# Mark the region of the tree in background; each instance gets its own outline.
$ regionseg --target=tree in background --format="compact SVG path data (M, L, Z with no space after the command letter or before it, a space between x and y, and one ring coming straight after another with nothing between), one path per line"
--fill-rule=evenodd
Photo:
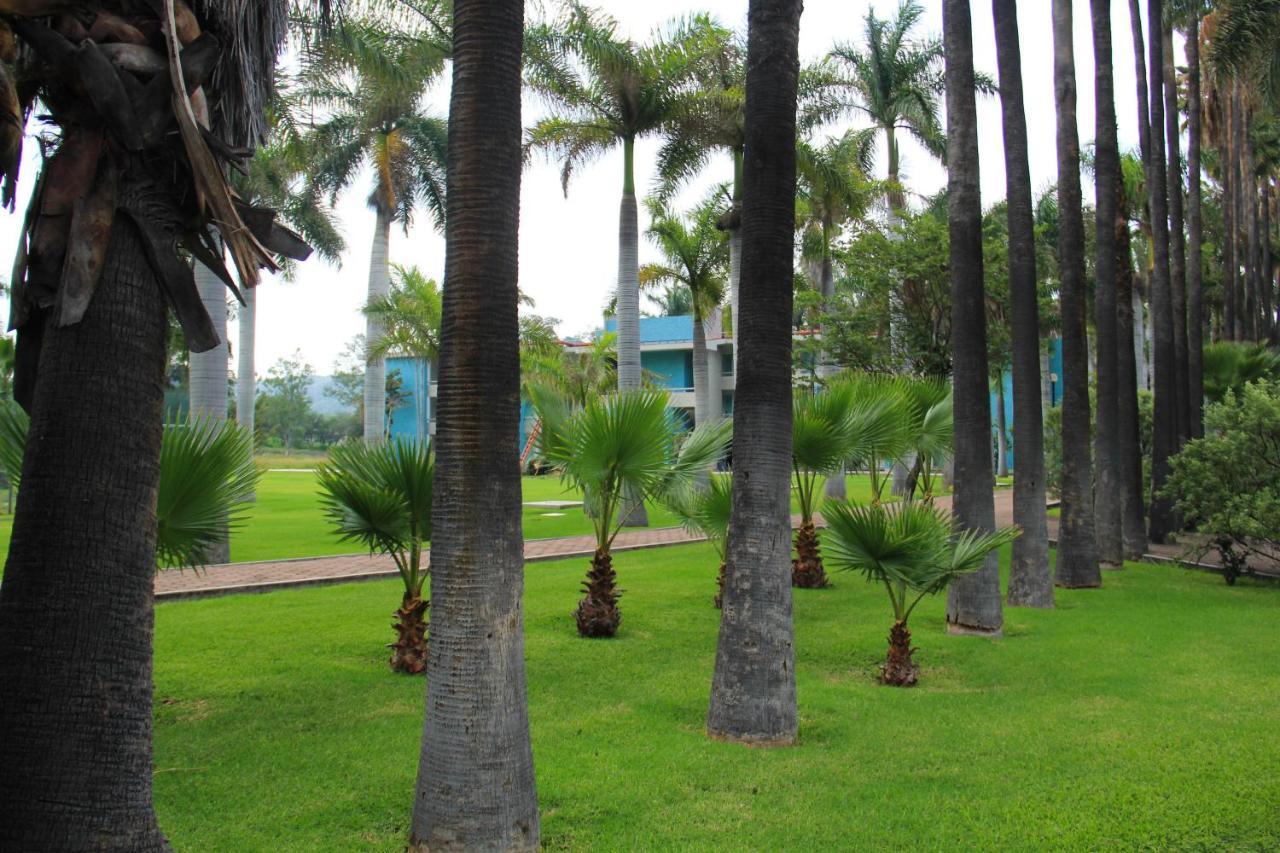
M379 325L384 334L367 347L367 360L384 359L390 355L401 355L433 361L438 360L442 306L442 292L435 280L427 277L415 266L409 267L393 264L391 289L388 293L371 299L364 309L365 315Z
M387 255L393 223L407 230L419 205L427 206L437 228L443 227L445 214L444 174L446 159L447 123L427 111L423 103L428 85L442 74L452 47L450 38L433 27L396 27L401 17L387 16L381 19L351 19L305 54L297 97L305 104L324 111L324 120L305 131L308 182L331 203L361 175L366 164L372 166L373 181L367 201L376 216L369 267L368 304L375 304L391 291L391 278ZM378 420L385 407L385 363L382 357L370 355L365 378L365 441L373 444L384 439L384 424ZM384 332L376 313L367 315L366 339L373 354Z
M314 374L313 367L304 361L300 351L296 351L292 356L280 358L270 369L262 384L264 391L259 397L257 403L258 410L257 417L261 432L279 439L288 454L306 434L312 412L309 391Z

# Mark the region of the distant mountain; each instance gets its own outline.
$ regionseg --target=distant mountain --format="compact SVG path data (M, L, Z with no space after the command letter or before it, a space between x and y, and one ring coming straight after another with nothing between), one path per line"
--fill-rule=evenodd
M351 407L344 406L335 398L325 393L326 389L330 388L334 382L333 377L328 375L315 375L312 380L308 394L313 410L317 413L323 415L332 415L352 411Z

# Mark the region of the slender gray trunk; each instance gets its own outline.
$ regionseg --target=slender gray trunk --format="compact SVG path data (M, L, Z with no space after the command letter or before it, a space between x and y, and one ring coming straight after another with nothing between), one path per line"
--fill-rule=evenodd
M695 427L711 422L714 418L710 397L709 361L706 341L705 324L701 316L696 311L693 318L693 339L692 364L695 406Z
M1247 190L1242 168L1244 131L1243 106L1239 80L1235 79L1232 84L1231 105L1231 148L1229 163L1233 191L1232 200L1232 214L1233 224L1229 233L1233 244L1234 260L1230 271L1233 283L1232 288L1235 295L1235 326L1233 332L1235 340L1248 340L1250 331L1250 307L1248 297L1247 273L1249 262L1245 254L1243 235L1245 228L1245 201ZM1246 270L1242 274L1241 266Z
M997 381L997 446L996 477L1009 477L1008 460L1006 406L1003 377L1002 375Z
M968 0L945 0L943 6L947 131L948 199L952 307L955 489L952 509L959 530L992 531L995 527L991 441L990 396L983 266L980 174L971 23ZM1000 635L1003 619L997 555L993 551L979 571L963 576L949 586L946 621L949 632Z
M620 207L618 275L616 295L617 309L617 345L618 383L620 391L642 387L642 375L639 336L638 232L636 199L634 193L623 193Z
M385 359L367 354L364 385L364 439L367 444L373 445L383 442L386 432L386 374ZM390 291L390 274L388 262L389 243L392 220L390 214L378 208L370 253L367 302L386 296ZM384 334L382 323L374 317L366 316L366 346L371 350Z
M1040 371L1040 390L1042 421L1041 433L1043 434L1043 419L1054 405L1052 361L1050 353L1041 349L1039 353ZM1055 339L1051 336L1050 343ZM1015 393L1015 406L1016 404L1016 391Z
M791 390L793 241L795 182L796 97L799 71L798 40L802 0L750 0L749 10L742 232L744 275L741 288L745 310L735 321L744 348L734 414L733 510L728 533L722 612L707 721L707 733L712 738L763 745L794 744L798 728L792 611L790 502L792 413Z
M1174 356L1174 380L1178 447L1191 435L1191 403L1189 397L1189 365L1186 304L1187 298L1187 251L1183 196L1181 144L1178 99L1173 54L1172 27L1166 24L1162 28L1163 64L1162 72L1165 104L1165 131L1167 139L1169 209L1170 213L1170 303Z
M820 284L824 310L830 310L834 296L834 276L832 260L828 251L822 259L820 273ZM845 471L842 467L826 476L824 491L825 497L836 500L843 500L847 497ZM826 379L840 372L840 367L831 360L829 355L823 350L823 354L819 361L817 371L819 378Z
M1248 329L1254 341L1264 341L1267 337L1263 330L1262 289L1260 270L1259 198L1254 145L1251 132L1243 133L1243 161L1245 217L1246 274L1249 296L1247 301L1250 307Z
M1135 305L1140 316L1141 304L1134 287L1131 235L1127 217L1121 209L1116 224L1120 263L1117 273L1117 411L1117 445L1119 454L1121 499L1120 504L1123 553L1126 559L1139 560L1146 550L1145 502L1143 496L1143 464L1140 439L1140 425L1138 399L1139 375L1136 366L1137 348L1134 344L1141 326L1134 323Z
M205 353L189 353L189 404L191 418L206 419L220 424L225 423L228 415L228 364L229 352L227 342L227 291L225 285L215 274L199 261L194 261L194 276L201 299L220 341L218 346ZM208 549L204 556L208 563L217 564L230 562L230 543L224 539Z
M236 392L236 411L238 423L254 438L256 447L255 412L256 392L255 353L256 323L256 288L242 288L244 304L240 306L238 314L238 338ZM256 493L249 495L248 501L256 500Z
M737 336L739 309L739 289L741 274L742 240L740 225L731 229L729 246L730 256L730 337L733 341L732 352L733 371L736 379L738 357Z
M1141 291L1135 286L1133 296L1135 319L1135 349L1137 378L1140 390L1150 391L1152 387L1152 368L1148 353L1153 334L1151 313L1144 303ZM1136 277L1135 281L1144 280L1140 277Z

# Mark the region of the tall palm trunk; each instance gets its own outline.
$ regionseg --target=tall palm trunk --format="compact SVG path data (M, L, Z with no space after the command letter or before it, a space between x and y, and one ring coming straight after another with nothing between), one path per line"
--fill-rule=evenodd
M995 521L990 431L991 424L982 244L982 216L971 22L968 0L945 0L943 7L946 94L948 185L952 314L955 490L952 509L960 529L994 531ZM999 635L1003 624L998 564L993 552L982 569L953 582L948 591L947 626L953 632Z
M1041 359L1045 357L1040 339L1032 190L1029 169L1027 129L1024 104L1016 0L992 0L1002 108L1008 221L1012 348L1014 471L1014 522L1023 532L1013 544L1007 601L1010 606L1052 607L1054 598L1048 558L1046 511L1046 486L1043 443L1043 413L1047 408L1042 396L1049 384L1042 381Z
M746 139L743 186L743 265L741 318L735 318L742 350L734 411L733 509L728 534L723 605L707 721L709 737L763 745L793 744L798 731L790 554L790 510L792 390L791 386L793 246L798 43L801 0L750 0L745 118Z
M700 311L695 308L693 319L693 337L692 366L695 404L695 426L700 426L705 423L709 423L716 419L712 406L710 396L709 362L704 319Z
M238 335L236 401L237 421L251 435L255 435L255 410L256 390L255 357L256 319L256 288L243 288L242 295L245 300L238 313Z
M1226 121L1225 140L1218 148L1223 187L1222 198L1223 232L1223 311L1222 336L1227 340L1236 340L1238 305L1237 300L1238 282L1238 266L1235 254L1235 202L1236 186L1232 161L1231 126L1234 113L1234 101L1229 95L1225 100Z
M1116 229L1121 184L1120 159L1117 134L1112 56L1111 0L1091 0L1091 17L1095 62L1095 125L1096 157L1095 161L1096 235L1094 322L1096 333L1096 383L1097 415L1095 439L1096 485L1094 493L1094 518L1099 562L1106 568L1120 568L1123 563L1123 537L1121 523L1121 461L1118 445L1118 410L1119 406L1117 308L1117 269L1119 262Z
M997 378L996 394L997 398L997 444L996 477L1009 477L1007 437L1006 402L1003 374Z
M1161 27L1163 62L1162 68L1165 108L1165 132L1167 139L1170 254L1170 302L1174 356L1174 382L1178 447L1188 439L1191 432L1191 402L1189 396L1189 364L1187 324L1187 246L1185 233L1179 112L1171 26L1166 24Z
M119 216L111 235L105 269L82 323L62 329L50 322L45 333L11 544L0 593L0 794L0 850L141 851L169 849L157 825L152 800L152 653L157 491L162 424L166 307L134 227Z
M1249 340L1250 308L1248 297L1248 270L1250 266L1241 237L1246 226L1244 210L1247 188L1242 171L1244 127L1242 102L1239 81L1235 80L1232 85L1231 104L1231 146L1228 163L1230 169L1233 190L1232 201L1232 227L1229 233L1229 238L1233 244L1234 261L1231 270L1236 311L1233 334L1235 340Z
M739 291L741 276L742 241L741 228L741 208L743 153L739 148L733 151L734 179L732 189L733 197L732 202L736 212L732 213L729 237L730 270L729 275L730 297L730 335L734 342L732 359L734 374L736 380L738 349L737 344L738 334Z
M521 54L524 5L518 0L456 0L454 7L453 70L449 123L445 281L439 383L438 452L434 495L431 582L432 621L425 722L412 823L413 843L421 849L538 849L540 831L527 705L522 612L523 556L518 434L520 401L517 264L521 163Z
M1268 175L1262 179L1260 196L1261 218L1260 277L1263 324L1261 331L1261 340L1274 340L1275 322L1273 304L1274 270L1274 262L1271 243L1271 179Z
M1053 0L1054 74L1056 104L1059 211L1060 300L1063 347L1063 383L1062 428L1063 462L1059 543L1056 566L1056 584L1066 587L1095 587L1101 584L1092 497L1092 479L1084 251L1084 232L1080 183L1079 149L1076 113L1076 87L1071 0Z
M206 352L189 354L189 406L191 416L210 420L220 424L227 420L228 363L226 287L220 279L204 265L197 260L194 264L194 276L201 299L220 341L218 346ZM210 547L204 555L207 563L216 564L230 562L229 542L225 540Z
M367 444L378 444L384 440L386 432L386 377L385 358L379 357L367 357L363 392L364 406L364 439ZM377 209L375 228L371 246L367 301L371 303L389 293L391 287L388 260L389 245L392 216L379 205ZM366 317L366 345L371 349L385 332L381 320L371 315Z
M642 383L639 325L638 216L634 185L634 139L625 139L624 144L624 186L620 207L618 273L616 296L617 309L617 373L619 390L640 388ZM624 508L625 525L631 527L648 527L647 511L642 498L631 497Z
M821 260L820 287L824 311L831 310L833 304L835 287L831 242L833 238L834 226L829 215L824 218L823 227L823 255ZM841 467L826 478L824 486L824 493L827 498L837 500L844 500L847 496L845 469ZM818 363L818 377L828 378L837 374L841 368L824 355Z
M1253 340L1258 341L1266 340L1262 328L1262 285L1260 271L1259 196L1254 145L1252 135L1246 131L1242 138L1243 158L1242 162L1245 212L1246 267L1250 309L1249 331Z
M1168 182L1166 172L1164 125L1163 75L1163 41L1156 29L1163 19L1163 0L1149 0L1148 20L1153 22L1148 41L1149 57L1148 68L1151 93L1150 135L1151 147L1147 179L1154 250L1154 263L1150 286L1150 298L1154 335L1154 394L1152 480L1149 534L1151 541L1163 544L1178 527L1171 502L1159 495L1170 472L1169 459L1177 450L1176 371L1171 294L1168 216Z
M1118 263L1116 284L1117 330L1117 447L1120 464L1119 477L1121 527L1124 558L1132 560L1140 559L1146 550L1145 506L1143 496L1143 465L1140 438L1140 424L1138 400L1139 378L1136 359L1137 345L1141 343L1135 318L1134 307L1141 311L1141 302L1135 293L1130 229L1126 215L1120 209L1115 223ZM1117 196L1123 196L1123 187L1116 186Z
M1204 339L1202 250L1203 238L1201 163L1201 99L1199 21L1197 16L1188 24L1186 36L1187 77L1188 173L1188 195L1187 216L1188 238L1187 271L1187 382L1190 413L1190 438L1203 436L1203 353Z

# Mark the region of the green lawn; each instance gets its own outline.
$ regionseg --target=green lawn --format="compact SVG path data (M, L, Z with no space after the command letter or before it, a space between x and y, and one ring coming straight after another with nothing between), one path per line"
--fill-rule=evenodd
M927 601L913 618L923 683L912 691L879 687L874 680L889 623L885 595L856 576L836 575L834 589L797 592L795 610L801 745L763 751L711 742L702 735L719 614L710 606L715 564L710 547L701 544L619 555L624 618L617 640L578 640L570 616L586 560L529 565L525 598L531 717L545 842L549 849L1276 849L1280 844L1280 589L1245 582L1228 589L1218 577L1168 567L1136 566L1107 576L1104 590L1059 592L1056 612L1010 611L1003 641L945 637L942 599ZM392 675L384 665L397 584L377 582L159 605L157 609L155 788L162 825L178 850L400 850L407 833L422 717L423 680Z
M352 553L360 550L356 544L341 541L331 532L320 505L314 472L307 470L291 471L265 470L260 482L255 503L245 526L233 533L231 546L233 561L253 561ZM527 540L589 534L592 527L580 508L553 510L525 507L523 515L524 536ZM557 500L577 500L578 495L567 492L558 477L523 477L524 501ZM663 506L650 504L649 509L651 527L678 526L678 521ZM869 477L851 476L846 479L850 498L866 500L870 493ZM305 467L316 463L315 459L294 456L269 459L271 468ZM12 527L12 516L3 514L0 518L0 554L6 554Z

